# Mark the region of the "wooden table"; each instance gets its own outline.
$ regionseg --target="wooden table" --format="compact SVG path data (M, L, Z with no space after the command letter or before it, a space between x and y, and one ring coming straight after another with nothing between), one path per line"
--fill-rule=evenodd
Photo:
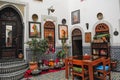
M79 57L75 58L77 57L68 57L70 58L66 58L65 61L65 76L67 80L69 76L69 71L70 65L69 65L72 60L76 61L81 60L83 61L84 65L87 65L88 66L89 76L89 80L94 80L93 70L94 72L93 67L95 66L102 62L102 60L101 59L105 57L99 57L93 58L92 56L92 58L88 60L80 59Z

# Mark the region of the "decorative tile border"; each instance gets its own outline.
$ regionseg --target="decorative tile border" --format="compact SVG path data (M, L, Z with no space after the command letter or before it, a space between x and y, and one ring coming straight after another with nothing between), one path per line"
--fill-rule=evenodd
M111 53L111 58L113 59L114 58L118 60L117 69L116 67L115 71L120 71L120 46L111 46L110 55ZM56 47L56 49L55 53L51 53L42 55L38 54L38 56L40 60L43 59L47 59L48 60L52 58L52 59L56 59L56 55L58 51L62 49L60 45L59 47ZM90 46L83 46L83 54L87 53L90 54L91 54L91 50ZM26 52L27 52L27 61L29 62L31 60L32 56L32 53L28 48ZM72 55L72 51L70 46L69 49L69 53L68 51L69 54L67 55L71 56Z

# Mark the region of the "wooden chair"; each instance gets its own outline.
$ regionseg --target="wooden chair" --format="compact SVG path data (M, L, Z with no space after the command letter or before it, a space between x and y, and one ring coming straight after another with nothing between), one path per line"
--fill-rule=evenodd
M97 76L96 74L95 77L101 80L107 80L107 76L109 76L109 80L111 80L111 71L110 67L111 69L110 65L111 63L110 58L105 59L104 57L102 60L102 65L97 66L95 72L97 72Z
M87 74L88 74L88 70L84 68L84 65L82 61L78 60L72 60L72 80L74 80L75 76L79 76L83 79L81 80L88 80L89 78Z
M68 62L69 68L69 73L70 71L69 75L71 75L71 71L73 64L72 66L72 62L73 58L77 58L79 56L71 56L73 57L69 57L69 62L68 60L69 64Z

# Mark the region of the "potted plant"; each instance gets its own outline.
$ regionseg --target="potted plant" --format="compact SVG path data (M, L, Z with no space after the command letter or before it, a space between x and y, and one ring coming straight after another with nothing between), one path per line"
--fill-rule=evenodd
M25 43L28 45L29 45L29 47L33 53L32 60L33 61L29 62L30 67L32 70L38 68L38 66L37 63L38 65L37 60L37 53L41 54L41 55L46 52L46 51L48 48L48 41L45 39L41 39L33 38L29 41Z
M37 59L36 53L37 54L39 52L41 54L45 53L48 48L48 43L46 39L39 39L33 38L25 44L29 45L29 47L33 52L33 56L32 61L36 61Z
M68 46L67 46L65 37L63 37L61 43L62 41L62 50L58 51L57 56L61 61L61 62L65 62L65 59L64 61L65 55L67 58L68 50Z
M63 50L61 50L57 52L57 55L56 55L59 60L60 64L63 65L64 65L64 61L65 63L64 59L65 55L65 51Z
M61 50L57 52L57 56L59 59L63 59L65 56L65 51L63 50Z

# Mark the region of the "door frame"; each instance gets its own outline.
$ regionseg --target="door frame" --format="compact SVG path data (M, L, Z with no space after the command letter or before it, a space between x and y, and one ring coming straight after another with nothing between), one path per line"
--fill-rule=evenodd
M81 39L79 40L82 40L82 46L81 44L82 48L81 47L82 51L81 49L82 53L81 55L83 55L83 42L82 35L82 31L78 28L74 28L72 31L72 36L71 34L72 38L72 56L73 54L73 50L74 52L73 47L73 37L80 37Z

